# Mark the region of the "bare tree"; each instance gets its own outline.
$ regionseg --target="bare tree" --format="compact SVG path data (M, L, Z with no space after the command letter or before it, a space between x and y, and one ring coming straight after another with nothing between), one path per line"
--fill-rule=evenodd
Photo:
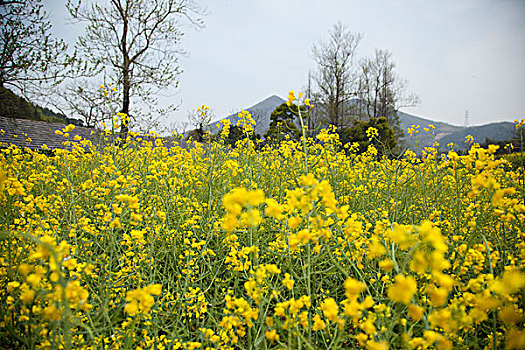
M324 115L328 123L338 127L345 126L348 122L351 107L350 102L351 98L355 96L357 78L356 77L356 67L354 61L357 47L362 37L360 33L351 33L341 22L335 24L331 30L327 41L320 41L312 46L312 57L317 64L317 68L313 75L316 86L315 100L318 104L319 112Z
M119 110L115 100L109 99L105 95L106 91L101 89L88 80L79 78L68 84L62 89L59 90L55 93L61 98L63 106L60 108L62 113L67 114L72 114L81 118L86 126L91 127L96 126L103 122L111 121L113 116L112 111Z
M0 0L0 87L13 88L27 97L37 97L41 91L51 83L57 83L65 74L64 69L72 62L73 58L66 55L67 47L63 40L53 39L50 34L51 24L40 0Z
M117 84L120 104L120 112L128 114L132 121L137 117L132 113L131 100L135 99L150 105L157 101L152 94L153 90L178 86L178 76L181 72L177 64L177 57L181 52L177 46L183 34L181 30L181 20L188 20L196 26L201 26L202 22L198 17L202 12L192 0L125 0L91 1L89 5L83 4L83 0L68 0L66 6L74 19L87 23L86 34L78 39L77 48L82 55L85 71L93 75L103 72L107 78ZM120 133L125 136L129 129L128 124L122 122Z
M407 93L408 81L399 77L395 72L395 64L392 59L392 54L386 50L376 50L373 58L365 58L360 63L360 71L358 89L358 97L359 115L367 119L381 117L386 117L392 128L399 129L399 120L396 112L402 107L414 106L419 103L419 99L416 95Z

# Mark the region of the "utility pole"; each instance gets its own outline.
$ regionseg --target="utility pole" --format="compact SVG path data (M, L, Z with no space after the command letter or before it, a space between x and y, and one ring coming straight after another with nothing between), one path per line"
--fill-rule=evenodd
M308 75L308 83L307 90L305 95L307 96L305 97L310 99L312 98L311 93L311 70L309 70Z
M469 127L469 113L467 109L465 112L464 126L466 127Z

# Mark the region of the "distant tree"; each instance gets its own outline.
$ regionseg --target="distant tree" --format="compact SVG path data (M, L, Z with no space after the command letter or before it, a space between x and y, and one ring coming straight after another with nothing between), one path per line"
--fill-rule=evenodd
M5 0L0 0L0 87L6 87L13 88L27 97L37 97L49 83L58 83L65 75L65 68L72 62L73 58L66 55L67 46L63 40L53 39L50 34L51 24L40 0L19 0L15 1Z
M243 139L248 138L253 141L260 139L260 135L254 133L250 133L247 135L241 126L231 125L229 129L228 137L225 139L225 143L231 146L231 147L235 147L238 141ZM255 144L256 149L258 149L260 144L256 143Z
M246 136L241 127L234 125L230 125L228 136L225 141L225 143L231 146L235 146L236 142L242 139Z
M481 148L487 148L491 145L495 145L499 147L494 154L498 155L507 154L515 152L521 152L521 145L519 133L515 132L515 136L509 139L505 140L494 140L488 137L485 137L485 141L479 144Z
M172 121L169 126L169 131L172 132L174 131L175 132L179 135L184 135L188 129L190 125L190 122L186 120L187 121Z
M0 87L0 116L11 118L22 119L30 119L39 120L41 119L41 115L35 107L25 99L22 97L17 95L10 90L4 87Z
M133 121L137 117L131 113L131 102L133 98L153 107L157 101L152 94L153 90L177 86L180 70L177 64L177 56L181 53L177 45L183 35L180 20L185 19L200 27L201 21L198 17L201 12L192 0L116 0L104 1L91 0L88 6L81 0L68 0L66 5L73 18L87 24L85 35L79 38L77 46L82 59L85 74L96 75L103 72L106 77L117 85L117 91L120 102L120 112L128 114ZM128 132L130 126L126 123L122 123L120 129L122 136Z
M264 136L267 139L269 139L273 142L279 142L285 139L288 134L289 138L296 140L300 138L301 132L298 126L297 117L298 119L299 113L296 107L289 107L286 102L280 105L271 113L270 118L271 121L268 129ZM301 110L302 115L306 117L307 109L304 105Z
M338 130L341 142L344 144L357 142L359 145L359 149L361 152L366 150L371 143L370 142L366 132L370 127L372 127L378 130L378 151L382 154L389 153L396 147L397 143L395 133L393 129L390 125L386 117L372 117L367 120L354 120L351 127L342 128Z
M195 129L189 132L193 140L200 142L204 142L206 132L209 132L209 125L213 117L213 113L208 106L203 105L195 111L188 112L188 121Z
M312 46L312 57L317 65L317 68L313 75L313 79L316 85L315 100L320 113L324 115L327 123L339 127L345 126L349 125L351 114L351 98L355 97L356 85L357 80L356 75L356 66L354 61L357 47L362 37L361 34L351 32L340 22L335 24L329 34L329 39L326 41L320 41Z
M413 106L419 103L419 98L415 95L406 93L408 83L405 79L401 79L395 72L395 64L392 59L392 55L389 51L383 50L376 50L373 58L366 58L361 61L359 66L360 70L358 85L358 98L359 116L366 119L382 117L386 117L390 125L394 130L398 138L404 135L399 126L398 112L399 108Z

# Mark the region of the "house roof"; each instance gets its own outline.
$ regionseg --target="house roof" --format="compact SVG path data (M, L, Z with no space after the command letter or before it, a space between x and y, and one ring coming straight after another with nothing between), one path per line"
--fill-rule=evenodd
M67 140L74 142L79 142L73 140L74 136L79 135L84 139L93 140L97 134L94 128L81 127L77 126L71 133L68 139L55 133L56 130L61 130L67 125L56 123L50 123L39 121L24 119L19 119L0 117L0 147L5 147L12 144L21 148L38 149L42 149L45 144L49 149L66 148L62 143Z
M18 119L8 118L0 116L0 148L7 147L11 144L21 148L38 149L46 148L49 149L72 149L71 144L80 142L73 139L76 135L80 136L82 140L90 140L94 145L99 144L100 138L100 134L99 130L92 128L76 126L73 131L69 132L69 138L56 134L57 129L61 131L67 126L65 124L51 123L26 119ZM174 139L171 137L163 137L163 146L170 148L176 146L185 148L192 146L183 139ZM137 136L136 139L146 141L153 141L159 137L146 136ZM64 141L69 141L72 143L65 146ZM156 147L154 143L151 147Z

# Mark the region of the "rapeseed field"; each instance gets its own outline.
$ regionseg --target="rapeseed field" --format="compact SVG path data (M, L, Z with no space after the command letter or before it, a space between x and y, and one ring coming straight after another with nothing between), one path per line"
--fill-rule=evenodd
M118 145L111 142L101 149L84 140L51 156L12 147L0 151L0 347L10 349L372 349L525 349L524 313L525 281L525 216L523 170L494 157L496 147L481 148L474 144L465 156L452 151L439 156L435 148L427 148L419 155L408 151L398 158L382 156L375 129L367 131L372 144L367 150L358 150L355 144L342 145L333 129L323 130L314 138L263 146L247 137L231 149L223 143L230 125L224 122L217 141L184 149L136 137ZM239 121L248 136L254 124L248 112L242 112ZM310 103L290 94L290 109ZM73 125L60 131L66 141L74 136ZM414 127L409 133L413 136L433 130Z

